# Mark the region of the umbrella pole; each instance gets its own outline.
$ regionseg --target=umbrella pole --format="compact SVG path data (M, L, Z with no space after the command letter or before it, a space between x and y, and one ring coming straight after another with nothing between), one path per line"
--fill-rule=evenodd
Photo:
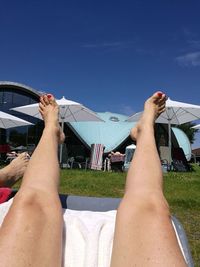
M169 166L171 171L172 165L172 155L171 151L172 147L171 138L171 123L169 119L168 122L168 140L169 154Z
M63 145L61 142L60 146L60 150L59 161L61 165L62 163L62 153L63 149ZM62 131L64 131L64 121L62 121L61 124Z

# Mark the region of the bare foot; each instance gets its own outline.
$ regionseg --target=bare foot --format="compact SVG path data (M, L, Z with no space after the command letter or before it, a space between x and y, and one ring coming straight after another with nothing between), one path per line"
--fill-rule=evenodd
M159 115L165 111L165 106L166 100L167 98L165 94L159 91L155 93L151 96L151 97L147 99L144 105L144 111L141 118L140 119L137 124L131 131L130 135L133 140L137 140L138 135L142 128L147 125L153 126L155 122L155 121L159 116Z
M44 95L40 97L39 110L43 119L45 124L45 128L51 128L53 127L56 131L58 137L58 141L59 143L63 143L65 139L65 135L60 126L59 123L58 117L59 113L59 108L56 102L54 97L52 95L48 94L49 95Z
M22 178L27 167L29 160L30 156L25 152L20 154L19 155L19 156L13 160L12 159L11 163L2 169L0 171L0 186L5 187L10 187L16 183L20 178Z

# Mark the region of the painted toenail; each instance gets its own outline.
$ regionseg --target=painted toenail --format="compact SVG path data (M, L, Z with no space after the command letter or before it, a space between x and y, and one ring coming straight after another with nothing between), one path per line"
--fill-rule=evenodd
M47 97L50 98L53 96L51 94L47 94Z
M160 97L162 97L163 93L159 92L156 94Z

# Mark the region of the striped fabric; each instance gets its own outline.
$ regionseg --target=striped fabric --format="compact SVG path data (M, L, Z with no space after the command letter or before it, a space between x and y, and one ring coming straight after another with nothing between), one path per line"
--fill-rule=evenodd
M95 170L100 170L102 169L103 157L104 148L105 148L103 144L92 144L91 147L91 152L89 168Z

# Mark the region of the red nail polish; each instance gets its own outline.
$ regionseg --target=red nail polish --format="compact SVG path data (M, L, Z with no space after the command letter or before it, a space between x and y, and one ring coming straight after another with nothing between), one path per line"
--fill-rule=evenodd
M159 92L156 94L160 97L162 97L163 93Z
M53 96L51 94L47 94L47 97L50 98Z

